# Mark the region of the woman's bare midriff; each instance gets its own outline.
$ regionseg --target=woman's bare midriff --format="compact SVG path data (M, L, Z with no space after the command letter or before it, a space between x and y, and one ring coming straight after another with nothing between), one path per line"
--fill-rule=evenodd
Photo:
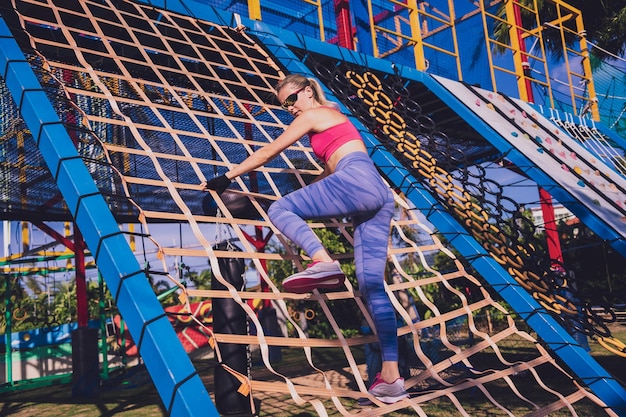
M331 173L335 171L337 165L342 158L347 155L354 152L362 152L367 154L367 150L363 141L359 139L355 139L348 142L341 146L333 153L329 159L326 164L327 170Z

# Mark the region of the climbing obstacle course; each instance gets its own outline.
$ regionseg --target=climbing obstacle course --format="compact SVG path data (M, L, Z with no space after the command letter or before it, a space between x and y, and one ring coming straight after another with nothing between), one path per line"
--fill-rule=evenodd
M565 287L544 285L551 265L536 265L531 246L516 247L513 233L508 236L500 223L519 210L512 201L501 196L493 199L472 190L485 189L486 176L462 183L479 161L499 161L516 150L494 147L498 134L468 127L466 110L430 76L289 34L275 35L270 28L258 23L248 32L240 20L206 8L203 19L132 2L66 2L15 1L2 9L2 61L3 103L13 108L12 125L23 123L32 132L22 140L44 159L50 173L37 208L52 200L51 213L76 220L156 384L166 409L171 415L205 415L211 401L146 279L146 274L157 273L170 279L185 306L200 299L235 300L257 333L232 336L203 327L220 363L220 343L258 346L262 364L275 378L260 381L240 370L232 370L244 398L253 398L255 392L281 393L323 415L336 410L345 415L378 415L409 407L422 416L429 401L445 401L463 415L463 398L478 393L505 413L543 415L562 407L574 413L578 403L592 403L599 414L620 415L626 396L624 389L581 348L545 308L555 302L556 315L572 308L573 301L550 298L543 306L526 289L532 284L549 298ZM265 262L291 261L298 270L308 261L280 235L275 236L283 251L259 250L274 231L265 212L268 204L309 181L323 169L315 159L305 137L270 164L240 179L223 198L208 200L200 183L222 173L277 136L291 119L273 98L273 85L290 71L318 77L360 129L377 165L395 191L399 214L394 221L388 263L401 279L387 283L399 316L399 336L408 336L419 363L405 381L415 396L398 404L362 407L355 401L365 395L367 382L353 351L375 341L375 335L346 337L334 310L345 304L372 323L352 283L336 293L296 295L281 292L280 282L266 273ZM174 257L207 259L222 289L198 290L186 287L168 268ZM273 347L301 350L302 362L320 379L317 387L283 375L270 356ZM220 260L252 260L266 291L243 291L224 278ZM322 364L313 359L312 350L342 349L352 381L349 387L334 387ZM127 243L131 237L117 226L124 221L141 223L144 249L158 251L162 264L143 269ZM169 248L150 233L153 223L172 222L184 224L193 243L184 248ZM335 336L331 339L311 337L291 312L309 306L314 306ZM268 334L252 300L268 301L287 321L290 334ZM345 219L325 219L311 224L315 230L332 232L350 243L351 223ZM208 223L233 235L242 247L236 251L219 246L204 226ZM533 161L515 160L538 184L556 189L563 181L545 181ZM407 292L429 313L415 322L399 300ZM529 348L527 358L509 358L499 347L512 340ZM477 326L474 318L495 312L504 317L502 328ZM466 323L467 340L450 339L446 332L452 323ZM598 222L598 231L611 235L618 249L624 244L618 228ZM454 299L443 309L432 300L427 287L438 287L442 298ZM432 254L448 257L450 270L440 271L433 267ZM556 387L541 378L546 367L563 377ZM419 342L430 332L438 335L437 350ZM540 402L524 393L530 385L546 393ZM493 351L497 361L486 363L478 358L483 350ZM523 318L530 328L521 330L512 315ZM16 186L9 193L18 201L23 190ZM8 134L4 148L11 152L14 138ZM584 319L572 314L563 316L568 323ZM349 266L350 252L337 256ZM64 199L53 200L55 185ZM524 405L508 405L513 396ZM504 244L517 250L501 253ZM269 234L250 238L261 229ZM562 359L572 371L558 365ZM502 298L515 310L504 308ZM451 253L448 243L462 256ZM462 288L472 288L470 297Z

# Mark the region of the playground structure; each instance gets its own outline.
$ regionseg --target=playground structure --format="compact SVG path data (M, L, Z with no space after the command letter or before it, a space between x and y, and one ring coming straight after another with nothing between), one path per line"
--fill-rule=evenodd
M390 292L410 288L433 315L417 324L397 307L405 323L398 334L414 336L414 350L426 369L406 380L409 387L439 387L397 405L376 404L377 414L421 404L429 400L449 396L461 414L463 407L455 395L476 387L498 407L506 409L506 398L494 398L488 383L503 379L537 416L556 408L571 408L582 399L591 400L610 415L623 415L626 395L621 387L564 328L599 338L619 353L620 342L611 338L604 323L562 278L558 257L538 253L517 202L493 178L512 167L563 204L624 256L625 191L622 139L586 115L598 118L589 71L584 71L586 95L571 92L571 119L563 121L555 111L552 92L542 106L527 104L534 83L551 92L548 75L543 81L525 73L524 52L510 50L511 67L501 79L491 71L491 88L482 88L458 81L476 82L463 72L462 47L451 41L452 51L438 51L445 42L432 44L438 33L455 32L454 18L424 42L443 56L421 53L406 45L383 52L381 42L372 37L371 54L360 25L354 31L359 40L359 53L318 40L205 6L189 12L186 3L167 3L168 10L133 2L75 2L62 6L15 0L14 10L2 9L2 65L3 145L7 171L5 190L13 218L75 221L152 375L170 374L170 380L154 380L168 412L174 415L206 415L207 395L145 276L153 272L168 277L186 307L194 298L235 299L258 330L257 335L229 335L205 331L219 358L219 343L259 345L266 367L281 376L268 354L270 346L300 347L312 370L322 373L323 364L311 363L310 348L338 347L344 350L359 391L336 390L329 383L312 391L287 379L268 383L236 373L251 390L288 392L296 403L308 403L322 416L329 404L346 414L359 412L347 400L362 396L366 386L349 351L374 340L372 336L345 338L327 302L355 303L367 319L355 287L337 293L300 296L282 293L263 268L266 261L290 260L300 267L305 260L277 235L286 253L266 253L262 249L273 232L265 214L266 204L307 182L322 169L313 158L306 139L283 154L281 160L239 181L229 198L215 201L220 213L207 212L200 183L243 159L250 151L275 137L290 117L271 101L273 85L288 71L315 75L360 127L374 161L396 192L398 204L406 217L393 221L401 242L390 247L390 260L403 280L389 285ZM338 340L313 340L291 319L298 337L268 335L247 300L264 299L285 313L294 301L319 304ZM185 287L168 269L171 257L207 258L223 290L200 291ZM522 370L533 374L536 385L544 385L535 368L541 364L553 366L571 381L562 391L547 388L555 400L537 405L520 393L514 379ZM511 362L502 357L499 367L480 369L472 355L513 336L526 341L537 350L531 360ZM220 273L219 259L252 259L266 291L249 293L233 287ZM473 319L483 309L507 310L489 293L492 289L543 340L548 349L508 319L506 329L487 332L475 327ZM183 223L195 242L190 249L165 247L150 234L151 225L160 222ZM129 243L136 236L119 228L119 223L140 222L142 246L158 251L163 263L155 269L142 268ZM236 235L244 250L220 250L202 227L214 223ZM443 312L420 291L429 284L438 284L458 300L458 307ZM469 349L446 338L447 323L461 319L468 323L468 332L479 341ZM447 354L428 356L416 336L435 326ZM424 255L433 251L447 253L456 271L443 273L432 269ZM350 242L350 224L339 218L312 224L314 228L334 230ZM429 274L416 280L402 263L410 254L417 255ZM419 244L406 235L405 228L425 229L433 243ZM471 376L457 384L445 378L457 363ZM471 282L477 291L471 299L454 287L461 279ZM496 91L512 79L519 88L518 99ZM493 7L471 14L496 21ZM437 237L442 235L465 261L459 261ZM614 155L598 152L595 143L618 150ZM390 32L375 18L374 33ZM554 356L569 366L574 377L556 363ZM233 207L243 200L248 205L244 212ZM525 35L540 37L540 31L530 29ZM532 58L548 67L546 56ZM401 4L391 14L402 17ZM408 45L419 44L416 33Z

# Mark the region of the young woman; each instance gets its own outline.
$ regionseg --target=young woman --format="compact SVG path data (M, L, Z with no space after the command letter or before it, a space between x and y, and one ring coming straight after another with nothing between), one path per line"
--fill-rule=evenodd
M398 356L396 314L384 289L384 277L390 224L394 209L393 197L370 158L359 132L346 116L339 111L334 103L328 101L317 81L297 74L291 74L276 85L276 94L281 106L294 116L294 120L283 133L272 142L256 151L241 163L223 175L208 181L204 188L222 193L234 178L264 165L305 135L309 135L311 146L315 154L325 165L325 170L320 179L283 197L269 207L268 216L277 229L303 249L313 261L306 270L290 276L283 281L285 291L301 293L309 292L316 288L335 289L343 285L346 277L306 222L310 219L340 217L352 217L354 229L354 256L359 289L375 322L383 359L381 371L367 391L383 402L396 402L407 396L398 368Z

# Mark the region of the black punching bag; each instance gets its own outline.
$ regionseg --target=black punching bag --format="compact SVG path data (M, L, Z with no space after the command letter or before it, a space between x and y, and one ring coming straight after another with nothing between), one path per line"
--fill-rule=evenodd
M98 329L87 327L79 327L71 332L72 360L72 397L93 397L98 395L100 382L99 363L99 353L98 343L99 333Z
M218 363L215 368L214 377L216 407L221 416L253 416L250 394L244 395L238 392L241 382L221 364L228 366L246 377L250 377L250 354L248 345L228 343L217 343L221 356L222 364ZM214 333L248 335L248 323L246 314L242 307L235 301L229 298L216 298L212 300L213 322ZM222 277L239 291L245 290L244 280L245 264L243 258L219 258L218 263ZM239 251L240 249L226 242L222 242L215 246L214 250L227 251ZM227 287L217 280L213 273L211 284L212 290L227 290Z

